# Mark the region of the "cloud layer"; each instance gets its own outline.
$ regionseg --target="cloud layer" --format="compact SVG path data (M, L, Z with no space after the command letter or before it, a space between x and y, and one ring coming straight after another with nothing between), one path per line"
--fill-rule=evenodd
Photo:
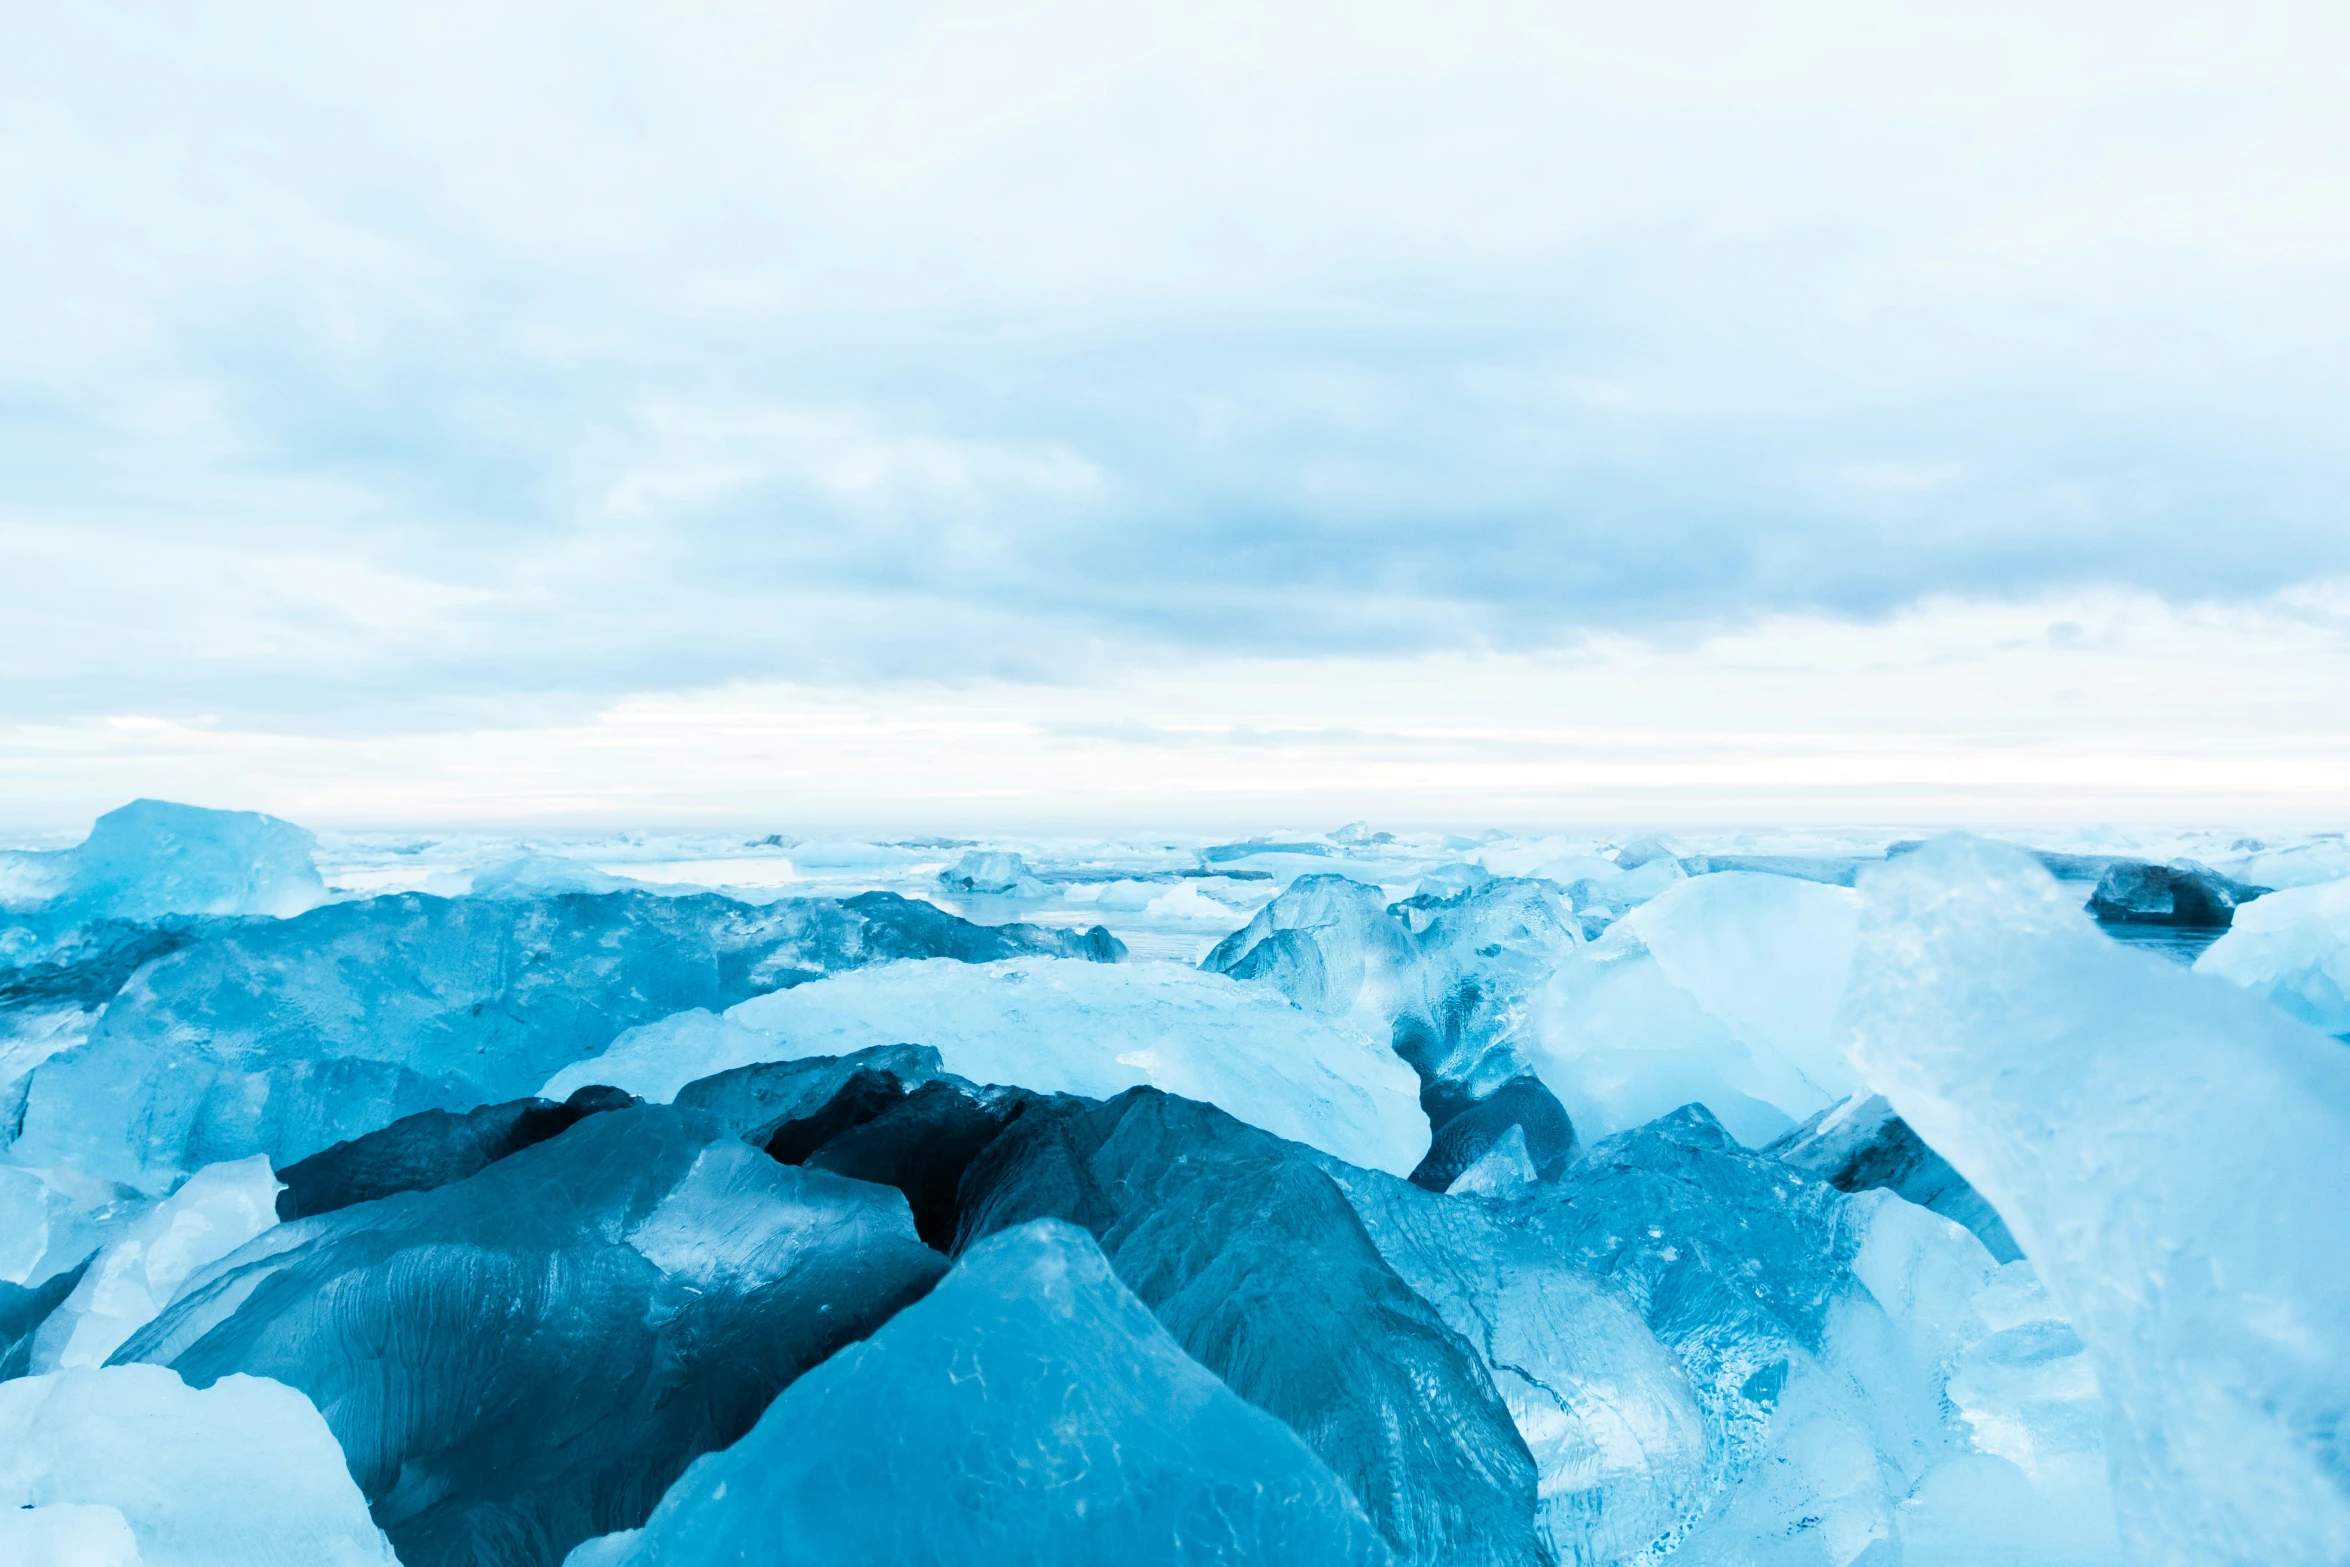
M478 3L403 7L397 18L264 3L214 18L50 7L0 62L0 524L14 568L0 579L0 716L43 723L125 712L363 730L576 716L631 694L772 679L848 687L913 678L1066 681L1223 655L1300 659L1572 648L1599 634L1685 642L1787 613L1879 619L1932 594L1998 600L2111 585L2187 603L2267 599L2347 572L2350 209L2339 9L1983 6L1935 20L1859 4L1780 7L855 5L642 7Z

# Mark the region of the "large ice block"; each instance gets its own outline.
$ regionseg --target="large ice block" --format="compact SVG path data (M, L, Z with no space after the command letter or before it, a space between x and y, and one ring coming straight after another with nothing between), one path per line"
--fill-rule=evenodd
M840 1055L901 1041L936 1047L945 1069L969 1080L1100 1098L1143 1084L1219 1105L1243 1120L1362 1165L1409 1173L1430 1146L1415 1076L1385 1043L1339 1021L1304 1013L1270 990L1164 962L1106 965L1050 959L1020 959L999 963L906 962L840 975L735 1006L721 1019L682 1019L639 1030L547 1080L540 1093L556 1098L588 1083L608 1083L651 1100L666 1100L691 1080L757 1061Z
M600 1113L465 1180L281 1225L197 1278L117 1358L169 1364L198 1386L237 1372L271 1376L307 1392L325 1413L357 1479L408 1567L487 1567L493 1563L555 1560L582 1537L637 1525L693 1456L739 1438L778 1389L930 1288L945 1264L917 1238L902 1197L888 1188L782 1165L738 1140L715 1115L662 1106Z
M374 1523L324 1419L303 1394L269 1379L231 1375L198 1390L163 1368L142 1365L76 1369L0 1383L0 1560L22 1567L401 1567Z
M1850 967L1856 913L1855 894L1840 887L1755 872L1717 872L1677 881L1615 923L1600 939L1562 961L1542 999L1536 1028L1539 1072L1587 1139L1644 1124L1688 1102L1702 1103L1743 1142L1758 1147L1861 1086L1837 1044L1833 1023Z
M280 1187L265 1158L259 1157L204 1168L97 1253L76 1288L40 1326L31 1348L29 1369L34 1372L102 1365L126 1339L161 1312L191 1275L241 1247L277 1222L275 1206Z
M921 902L880 894L750 906L720 897L623 892L506 900L402 894L320 908L289 921L240 923L144 965L109 1003L86 1043L48 1058L31 1072L12 1161L25 1165L70 1164L86 1173L159 1191L198 1165L265 1153L280 1167L421 1110L461 1111L529 1095L557 1069L600 1051L627 1027L691 1008L717 1008L839 969L914 955L996 959L1035 951L1115 958L1107 938L1021 926L978 927Z
M174 914L289 916L323 903L326 891L313 862L314 841L307 831L281 819L253 812L221 811L143 798L99 817L82 845L42 855L19 854L16 875L26 890L39 892L50 911L82 919L152 920Z
M1539 1562L1534 1463L1476 1353L1383 1260L1348 1201L1312 1151L1243 1124L1214 1107L1139 1088L1098 1106L1067 1100L1032 1103L964 1172L959 1246L1040 1216L1064 1219L1094 1231L1118 1273L1184 1347L1248 1401L1280 1417L1349 1485L1402 1561L1455 1567Z
M1999 1208L2093 1359L2110 1411L2111 1461L2134 1562L2314 1564L2350 1561L2350 1253L2342 1246L2342 1195L2350 1190L2350 1050L2217 978L2186 972L2106 940L2042 869L2014 850L1954 836L1863 878L1865 909L1846 1030L1853 1059L1911 1125Z
M1384 1567L1390 1555L1349 1492L1285 1425L1239 1399L1189 1357L1114 1275L1090 1236L1065 1224L1038 1220L975 1245L931 1296L794 1383L735 1447L702 1458L673 1486L642 1531L581 1546L569 1567L892 1567L1056 1567Z
M2235 911L2233 927L2197 959L2195 970L2230 981L2266 999L2290 1015L2337 1037L2350 1037L2350 879L2274 892Z

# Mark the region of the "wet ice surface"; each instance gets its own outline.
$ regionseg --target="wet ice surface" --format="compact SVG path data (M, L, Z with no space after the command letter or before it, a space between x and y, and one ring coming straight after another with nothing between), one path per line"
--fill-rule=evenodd
M2337 1201L2350 1184L2350 841L2341 836L2020 834L2024 850L1892 833L1408 834L1373 830L885 842L764 830L534 837L308 832L271 818L140 802L70 842L0 853L0 1561L430 1563L1050 1561L2068 1566L2350 1560L2340 1432L2350 1420L2350 1345Z

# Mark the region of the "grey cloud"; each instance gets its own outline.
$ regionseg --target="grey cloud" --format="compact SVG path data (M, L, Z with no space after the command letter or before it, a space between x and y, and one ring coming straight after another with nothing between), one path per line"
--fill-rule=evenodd
M1006 64L1036 81L921 96L940 66L922 28L963 36L951 7L928 19L822 21L839 82L777 35L719 39L693 57L612 17L524 61L505 29L429 12L375 64L368 39L304 23L272 54L233 34L195 42L178 77L52 19L54 70L0 80L16 121L59 149L39 206L17 205L0 322L24 349L0 375L0 530L20 568L1 584L0 714L256 714L313 727L445 724L575 712L625 693L762 677L1058 680L1201 655L1561 648L1601 630L1680 639L1784 610L1877 618L1929 594L2017 595L2099 583L2186 599L2257 598L2350 570L2342 322L2327 312L2338 235L2317 215L2234 207L2228 174L2131 161L2068 170L1907 108L1932 52L1891 62L1889 81L1790 79L1783 98L1692 106L1636 24L1531 9L1467 55L1381 58L1387 77L1220 78L1215 53L1070 29L1047 44L1129 72L1126 98L1044 59ZM2163 38L2118 61L2095 30L2018 40L2020 112L2059 113L2084 94L2130 124L2195 115ZM2343 111L2307 82L2221 61L2207 87L2274 119L2217 118L2213 135L2284 178ZM2195 195L2248 228L2243 245L2196 247L2158 224ZM439 29L473 49L422 105L401 96ZM192 128L180 167L152 155L171 127Z

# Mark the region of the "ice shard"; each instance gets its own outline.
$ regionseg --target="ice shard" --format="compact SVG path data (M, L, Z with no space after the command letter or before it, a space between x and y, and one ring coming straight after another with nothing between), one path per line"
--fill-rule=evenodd
M401 1567L373 1521L324 1419L302 1394L271 1380L235 1375L198 1390L165 1369L144 1365L77 1369L0 1383L0 1560L31 1566L78 1567Z
M1855 894L1839 887L1753 872L1720 872L1677 881L1559 964L1544 994L1535 1031L1540 1074L1587 1139L1643 1125L1687 1102L1702 1103L1745 1144L1759 1147L1861 1086L1837 1045L1833 1022L1849 971L1856 918Z
M2093 1359L2110 1411L2111 1462L2132 1561L2152 1563L2328 1564L2350 1559L2350 1468L2350 1257L2341 1244L2341 1195L2350 1189L2350 1055L2339 1042L2220 981L2112 944L2036 864L2009 849L1960 837L1944 839L1863 879L1865 910L1846 1031L1853 1058L1911 1125L1999 1208Z
M325 1414L373 1511L408 1567L471 1567L556 1560L579 1539L639 1524L691 1458L739 1438L778 1389L930 1288L945 1264L916 1237L902 1197L884 1187L781 1165L737 1139L717 1116L662 1105L595 1115L462 1181L283 1225L199 1277L116 1358L168 1364L199 1387L239 1372L273 1377L307 1393Z
M30 1351L29 1369L34 1372L102 1365L122 1343L161 1312L191 1275L235 1251L277 1223L276 1200L280 1188L265 1159L257 1157L202 1169L98 1252L73 1291L39 1327Z
M2350 1038L2350 879L2274 892L2236 911L2232 927L2197 959L2196 971L2222 978L2266 999L2290 1015L2337 1037Z
M702 1458L676 1483L640 1532L588 1543L570 1557L571 1567L672 1567L723 1562L750 1567L848 1567L917 1562L933 1567L1117 1563L1129 1567L1381 1567L1391 1558L1351 1494L1285 1425L1241 1400L1190 1358L1113 1274L1090 1236L1065 1224L1038 1220L974 1245L930 1297L793 1384L735 1447Z

